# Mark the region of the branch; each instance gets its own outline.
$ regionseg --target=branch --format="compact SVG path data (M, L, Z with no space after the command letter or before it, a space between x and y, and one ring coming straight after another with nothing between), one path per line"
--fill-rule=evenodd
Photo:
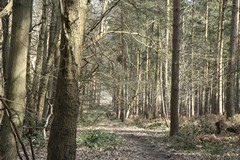
M119 0L115 2L109 9L104 12L100 18L100 20L96 22L92 28L88 31L86 35L89 35L102 21L112 10L116 5L117 7L117 4L121 1Z
M13 0L10 0L3 10L0 12L0 18L2 18L8 14L11 10L13 5Z
M105 33L108 34L112 33L119 34L128 34L132 36L136 41L142 44L147 47L155 49L152 47L157 45L156 44L154 41L154 40L147 36L141 34L137 32L122 31L109 31ZM152 45L149 45L144 42L143 42L135 37L136 36L137 36L145 38L151 41L152 43Z
M47 127L48 126L50 122L50 118L52 117L53 113L53 105L55 104L51 104L50 100L54 100L56 98L48 98L47 94L46 93L46 98L48 106L49 106L48 111L48 115L46 119L45 123L43 127L43 135L45 140L47 137L46 133Z
M1 101L3 105L6 110L7 115L9 119L11 127L11 129L15 138L16 143L17 145L17 139L21 145L22 148L25 156L27 160L30 160L28 156L27 152L22 140L21 139L19 133L18 133L16 125L14 123L11 118L12 117L10 109L8 106L8 103L7 105L6 101L10 101L11 100L7 100L1 96L0 97L0 101ZM18 153L20 156L18 148L16 145ZM18 158L22 159L21 157Z

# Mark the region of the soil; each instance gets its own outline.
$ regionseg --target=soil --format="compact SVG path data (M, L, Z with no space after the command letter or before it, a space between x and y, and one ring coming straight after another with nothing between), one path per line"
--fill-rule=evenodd
M77 151L77 160L189 160L198 160L204 158L199 155L188 155L184 153L180 153L175 150L170 149L166 146L167 142L166 134L162 131L152 131L134 127L129 127L123 124L123 123L111 121L107 119L105 119L93 127L86 128L82 128L78 130L79 133L84 132L87 130L97 130L106 131L120 135L124 139L124 143L119 146L113 150L101 151L92 150L87 148L79 148Z
M153 131L135 127L130 127L120 122L112 121L105 119L101 121L101 122L94 126L88 127L83 127L78 129L78 134L89 131L98 130L114 133L120 135L123 139L123 143L119 145L113 149L109 150L100 150L92 149L85 147L78 148L77 151L76 160L196 160L205 159L200 155L192 155L184 153L181 153L173 149L168 148L167 145L168 138L166 138L166 134L162 131ZM36 148L35 149L35 160L46 160L47 152L47 141L44 143Z

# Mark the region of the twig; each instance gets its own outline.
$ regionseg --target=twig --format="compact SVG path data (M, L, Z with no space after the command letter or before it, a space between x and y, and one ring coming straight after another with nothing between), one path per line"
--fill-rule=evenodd
M35 155L32 142L32 138L30 137L33 135L28 134L30 135L27 135L29 142L31 150L32 158L32 160L35 160Z
M17 130L16 126L12 120L12 117L10 109L5 101L5 97L4 99L1 95L0 98L0 100L5 108L6 110L6 112L10 122L11 129L15 138L16 145L17 151L19 155L19 158L22 160L22 157L20 155L17 143L18 142L20 143L23 150L24 154L26 158L26 160L30 160L27 153L26 149L23 143Z
M88 35L101 23L104 18L105 17L109 14L114 7L118 5L117 4L121 1L119 0L117 1L107 10L103 13L99 20L99 21L96 22L92 28L88 31L86 35Z
M47 99L47 102L49 106L49 113L46 119L46 121L43 128L43 135L45 140L47 136L46 133L46 129L49 123L49 121L53 113L53 106L54 105L50 104L50 101L49 103Z

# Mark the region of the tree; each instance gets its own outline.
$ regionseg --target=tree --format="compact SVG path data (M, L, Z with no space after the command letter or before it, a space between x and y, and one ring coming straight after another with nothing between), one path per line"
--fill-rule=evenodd
M217 51L217 80L218 84L217 89L218 89L217 94L217 100L215 108L215 112L221 115L223 112L223 72L224 68L223 67L223 39L224 29L225 17L225 13L227 2L227 0L222 0L224 1L220 1L219 8L219 16L218 33L218 41L217 46L218 44Z
M170 132L170 136L173 136L177 134L178 132L179 123L178 116L179 88L179 69L180 49L180 0L174 0L173 3L173 26L172 47L173 47L172 54L172 75L171 98L171 107L170 105L171 113L171 117Z
M231 27L230 46L230 53L228 61L228 71L227 76L226 95L226 114L227 118L228 118L232 117L234 113L235 99L235 79L236 71L235 73L236 68L235 64L236 64L235 60L238 49L238 34L239 12L239 1L237 0L233 0L232 3L232 12Z
M30 89L30 93L27 97L26 106L26 111L25 120L27 124L31 130L31 132L34 132L37 125L39 126L41 125L40 120L40 119L42 115L42 108L44 107L40 107L37 105L39 101L38 96L37 96L40 89L40 80L44 78L42 77L41 76L41 72L43 67L46 63L47 51L47 40L48 36L47 32L48 26L48 20L50 16L48 16L49 12L49 4L48 0L45 0L41 3L43 3L42 9L41 26L39 33L37 50L36 53L36 61L35 65L33 78ZM30 58L29 58L28 62L31 63ZM30 82L27 84L30 85Z
M7 65L9 50L9 36L10 38L9 33L9 15L4 15L6 16L2 17L2 23L3 35L2 50L3 66L3 75L4 77L3 76L5 83L7 80ZM7 0L2 0L0 3L0 7L6 6L5 5L7 2Z
M80 74L80 59L82 51L84 36L85 25L87 5L87 0L66 0L60 3L61 13L63 17L62 22L62 30L60 50L61 55L60 60L60 69L58 73L57 90L56 98L54 106L53 120L50 132L50 135L48 147L48 160L74 160L76 156L76 134L77 122L79 110L79 99L78 82Z
M7 64L9 53L9 42L10 38L9 29L9 15L5 14L7 15L3 14L6 16L2 17L1 23L2 21L2 33L3 37L2 46L2 52L3 74L3 88L2 88L4 95L5 93L7 78L7 68L8 70ZM1 1L0 2L0 7L3 9L7 2L7 0L3 0ZM1 109L0 114L0 125L3 117L3 113L4 113ZM1 105L0 108L3 108ZM11 7L10 8L13 6L10 4ZM2 12L3 11L1 11L0 16ZM8 4L9 6L9 3Z
M25 102L26 90L26 77L27 57L29 42L29 33L31 12L31 8L32 0L21 0L23 1L13 0L12 26L11 37L9 57L8 66L8 74L7 72L8 81L6 91L6 98L10 101L7 101L8 109L5 109L5 113L3 119L3 125L0 131L0 144L5 144L0 146L0 159L4 159L17 160L17 148L15 136L18 134L21 136L23 123ZM13 134L12 130L13 125L18 129Z

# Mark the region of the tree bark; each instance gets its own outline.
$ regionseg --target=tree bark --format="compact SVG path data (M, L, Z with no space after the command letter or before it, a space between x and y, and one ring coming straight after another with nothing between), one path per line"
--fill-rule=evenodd
M54 105L53 116L53 120L50 132L50 135L48 147L48 153L47 160L74 160L76 157L76 135L77 121L79 110L79 99L78 82L80 74L80 57L82 53L86 15L87 5L87 0L66 0L62 3L60 3L61 13L63 17L62 22L63 26L62 31L61 42L60 49L61 47L60 68L58 75L57 89L56 100Z
M23 123L25 102L26 90L26 75L27 61L27 57L29 42L29 35L31 8L31 0L21 0L23 1L14 0L13 5L12 30L11 40L10 47L10 51L8 65L9 69L8 70L8 82L6 90L6 95L7 99L12 100L7 102L8 106L10 109L11 120L12 120L17 129L18 134L21 136ZM0 144L5 144L0 146L0 159L4 159L15 160L17 159L17 148L14 136L11 130L11 126L9 122L9 118L7 115L5 109L5 113L3 119L3 125L0 131Z
M235 62L236 54L238 50L238 24L239 18L238 14L239 10L239 1L237 0L233 0L232 3L232 12L231 27L230 46L230 53L228 63L227 83L226 90L226 114L227 118L228 118L232 117L234 113L235 101L236 97L235 92L235 77L236 73Z
M215 112L221 115L223 112L223 72L223 37L224 29L225 17L225 13L227 0L223 0L222 2L221 0L219 15L220 13L219 18L218 35L218 49L217 54L218 52L217 63L217 80L218 84L217 89L217 106L215 106L216 111Z
M47 92L51 92L52 97L50 98L55 98L56 88L56 78L58 74L59 65L60 49L59 51L60 40L59 42L60 37L61 25L60 16L60 12L58 6L59 6L59 2L58 0L54 0L52 6L52 12L51 16L50 29L48 54L47 58L46 63L42 69L42 77L40 81L39 89L38 94L38 98L37 109L38 107L40 111L41 110L43 106L44 106L42 112L43 113L38 115L42 117L44 123L46 116L47 118L48 105L44 105L45 103L45 97ZM52 82L52 88L47 86L49 85L50 86Z
M1 85L3 92L4 95L6 91L7 75L8 65L9 51L9 42L10 38L9 29L9 15L7 15L3 17L1 21L2 21L2 32L3 36L2 45L2 53L3 77L2 87ZM0 2L0 6L1 8L4 7L7 2L7 0L3 0L1 1ZM2 121L2 120L4 112L5 111L1 110L0 111L0 126ZM1 109L3 108L2 103L0 106Z
M170 134L170 136L173 136L178 134L179 122L178 113L179 103L178 105L179 99L179 69L180 49L180 0L174 0L173 3L173 30L172 43L173 47L172 54L172 78L171 97L171 107L170 105L171 115Z

